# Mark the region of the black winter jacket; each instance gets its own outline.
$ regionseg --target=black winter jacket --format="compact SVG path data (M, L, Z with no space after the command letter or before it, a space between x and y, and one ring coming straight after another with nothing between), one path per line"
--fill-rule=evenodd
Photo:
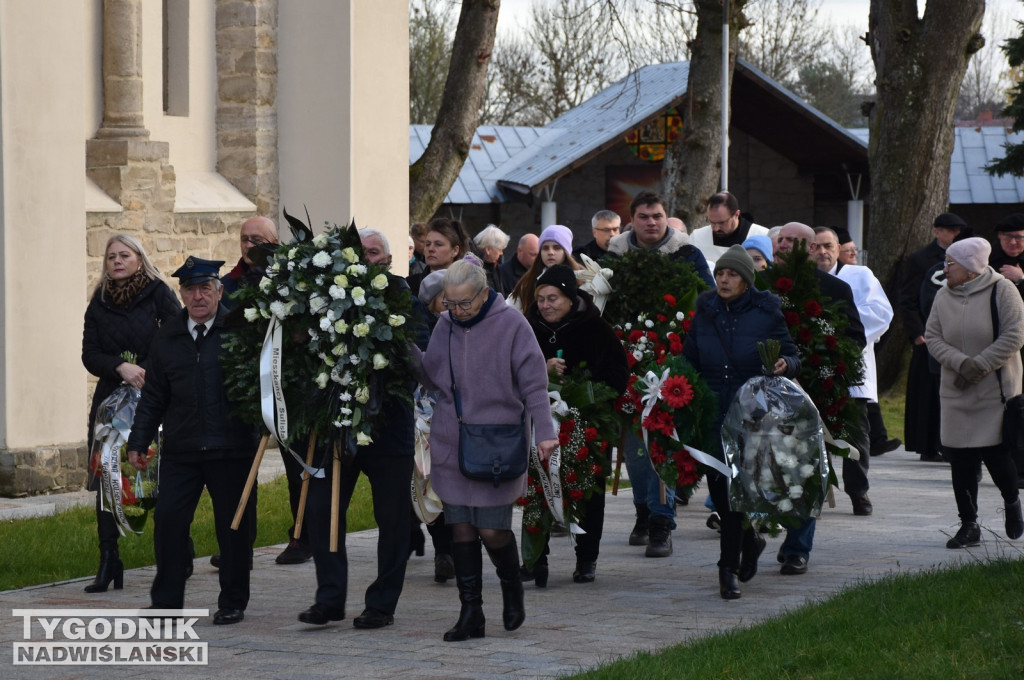
M571 370L584 362L594 380L605 383L619 394L623 393L627 387L630 371L625 352L622 345L610 325L601 318L600 313L594 305L592 297L585 291L579 291L577 305L561 322L554 324L546 323L540 315L536 302L531 306L526 315L543 353L545 360L557 357L560 349L567 366Z
M99 379L93 398L89 416L88 439L91 448L93 423L98 405L112 393L122 382L116 368L125 361L121 356L122 352L129 351L138 355L137 363L148 371L148 359L152 342L160 327L171 320L181 309L178 299L168 286L162 280L154 280L138 294L136 298L127 309L117 307L108 299L102 299L99 290L95 293L85 312L82 348L82 361L85 368Z
M151 347L145 386L128 443L128 450L145 450L156 434L158 426L163 423L164 444L161 454L185 461L214 457L223 458L252 456L255 451L256 438L253 429L231 414L234 406L227 398L220 357L224 335L224 319L228 310L219 305L217 315L199 351L187 327L188 315L185 309L162 327Z

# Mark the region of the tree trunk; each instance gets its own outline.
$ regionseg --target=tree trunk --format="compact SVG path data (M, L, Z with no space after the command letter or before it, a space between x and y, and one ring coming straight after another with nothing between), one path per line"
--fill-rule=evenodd
M876 74L877 99L870 117L869 163L871 180L869 248L871 268L891 299L896 301L900 266L905 256L932 240L932 222L938 214L947 210L951 159L954 142L954 117L959 91L971 55L985 43L979 33L985 8L985 0L928 0L923 17L918 16L917 0L871 0L869 23L869 43ZM894 341L881 348L878 365L879 389L891 387L899 371L906 344ZM901 321L897 316L890 333L894 340L902 338Z
M690 230L705 223L706 200L718 190L721 171L721 104L722 0L695 0L698 19L695 39L691 42L686 104L683 113L683 129L679 137L668 149L662 167L662 183L667 212L683 220ZM746 19L742 12L747 0L730 0L730 34L729 83L731 87L740 30L746 26Z
M430 220L456 179L467 157L472 138L477 127L486 83L486 72L493 52L500 0L463 0L459 20L452 47L452 54L442 100L429 144L423 154L410 168L410 223Z

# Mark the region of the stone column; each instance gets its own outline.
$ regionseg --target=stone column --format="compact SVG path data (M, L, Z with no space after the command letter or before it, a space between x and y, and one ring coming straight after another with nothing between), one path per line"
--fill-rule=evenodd
M104 0L103 21L103 57L102 61L104 96L104 110L102 124L96 134L96 138L149 138L149 131L144 128L143 119L142 25L142 0Z
M258 214L275 220L279 219L278 126L276 100L277 86L278 0L216 0L216 40L218 71L218 93L216 117L218 160L217 170L251 201L256 204Z

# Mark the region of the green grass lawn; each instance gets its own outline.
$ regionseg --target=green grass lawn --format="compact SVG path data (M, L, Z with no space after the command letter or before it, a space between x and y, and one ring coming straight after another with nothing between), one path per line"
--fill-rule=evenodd
M645 653L570 677L589 680L643 680L693 678L708 680L844 680L848 678L880 680L960 678L965 679L1022 678L1024 668L1024 561L1002 560L960 568L896 576L850 589L823 602L806 606L752 627L683 644L655 654Z
M0 522L0 591L93 575L98 565L98 556L95 509L89 506L71 509L53 516ZM287 533L292 524L285 477L259 486L257 547L288 542ZM191 531L198 556L205 556L218 552L211 505L208 494L204 491L195 515ZM143 534L123 537L119 543L119 551L126 568L134 568L154 564L152 523L150 519ZM375 527L369 485L365 476L360 476L347 516L347 528L351 532Z

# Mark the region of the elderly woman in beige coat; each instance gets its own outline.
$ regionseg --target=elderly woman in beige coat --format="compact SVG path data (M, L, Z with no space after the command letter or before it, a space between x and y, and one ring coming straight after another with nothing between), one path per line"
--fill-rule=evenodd
M1024 533L1024 526L1014 464L1002 440L1003 400L1021 393L1022 369L1020 350L1024 342L1024 304L1015 286L987 264L992 247L982 238L968 238L950 245L945 254L946 286L938 291L927 322L925 337L929 353L941 364L940 400L941 418L940 438L943 450L951 462L952 483L961 525L956 535L947 542L947 548L954 549L979 545L981 533L977 519L978 459L984 462L1003 497L1005 508L1005 529L1009 538L1016 539ZM997 314L998 328L993 322L993 304Z

